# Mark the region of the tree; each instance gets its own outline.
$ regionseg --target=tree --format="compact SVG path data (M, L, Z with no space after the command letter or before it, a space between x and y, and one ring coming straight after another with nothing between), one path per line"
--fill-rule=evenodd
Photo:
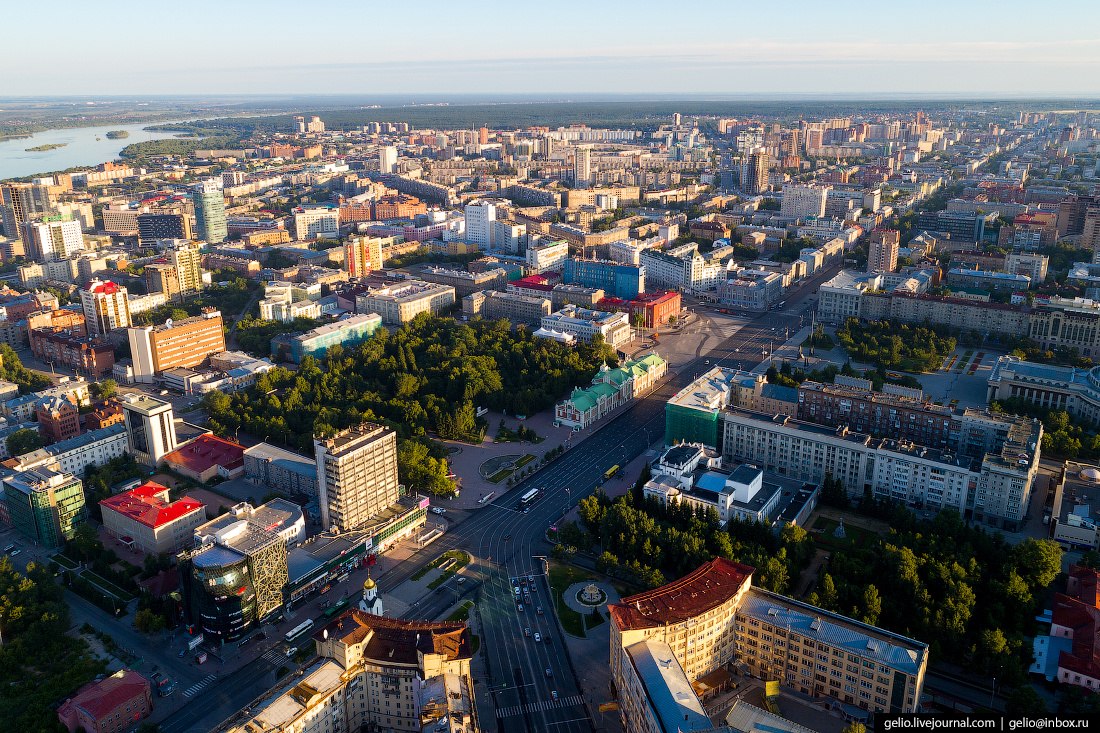
M24 428L16 431L7 437L6 443L7 449L11 456L18 456L36 450L44 445L41 435L37 430L29 428Z
M1047 714L1049 710L1045 701L1030 683L1024 683L1012 689L1005 697L1005 714L1009 716L1020 716L1037 717Z
M853 721L849 723L842 729L841 733L866 733L866 725L857 721Z
M882 600L877 588L873 584L866 587L863 594L863 621L868 624L873 626L878 624L879 618L882 612Z
M1030 538L1016 545L1013 551L1013 556L1018 574L1036 590L1044 588L1050 585L1061 571L1063 550L1057 542L1047 539L1034 539Z
M146 609L140 610L135 614L134 623L135 628L143 633L152 634L163 630L166 625L164 618L150 609Z
M109 378L90 385L90 390L95 397L102 400L106 400L114 396L117 392L117 382Z

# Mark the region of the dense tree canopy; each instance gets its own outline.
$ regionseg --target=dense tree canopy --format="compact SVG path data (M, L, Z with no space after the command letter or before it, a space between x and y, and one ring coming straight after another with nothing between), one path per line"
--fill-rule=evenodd
M909 371L934 371L940 368L945 357L955 349L957 342L953 336L945 335L949 330L887 321L867 323L861 323L857 318L850 318L837 328L837 339L853 360L871 363L881 367L902 369Z
M7 344L0 344L0 378L14 383L19 386L21 395L47 388L50 384L50 379L44 374L32 371L24 367L16 352Z
M367 420L390 425L399 433L402 481L413 490L441 493L450 492L443 450L428 438L479 439L484 426L476 419L476 408L483 406L516 414L532 414L550 406L573 387L590 381L600 364L614 361L614 351L601 342L570 347L535 337L525 330L512 331L507 322L475 320L467 324L424 314L399 330L382 329L351 350L333 346L322 361L306 356L296 373L279 367L261 376L252 389L231 395L212 391L204 400L212 428L223 436L241 429L257 437L277 440L310 453L314 434L326 435Z
M14 456L18 456L36 450L44 445L42 438L38 430L31 428L26 428L15 431L6 438L6 445L9 455Z
M103 664L91 657L84 642L67 634L69 623L68 608L62 596L62 591L46 568L31 563L26 574L17 572L8 556L0 556L0 618L4 642L0 651L0 729L32 733L61 731L54 707L103 670Z

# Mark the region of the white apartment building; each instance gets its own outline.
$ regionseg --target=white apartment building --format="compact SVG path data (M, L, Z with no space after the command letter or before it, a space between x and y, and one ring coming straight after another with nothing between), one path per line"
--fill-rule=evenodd
M491 239L493 243L493 249L498 252L515 255L520 254L526 248L527 234L527 226L507 221L493 221Z
M396 146L384 146L379 149L379 169L382 174L393 174L397 173L397 164L398 152Z
M293 216L295 237L299 240L306 240L318 238L325 238L334 239L338 238L340 223L338 210L334 208L322 207L309 208L295 211Z
M783 187L783 191L780 215L801 219L809 217L824 217L830 186L806 185L791 184Z
M574 164L573 168L574 178L574 183L577 188L586 188L590 186L593 180L592 149L588 146L579 146L574 149Z
M31 221L24 224L26 251L28 258L41 262L69 259L84 250L84 245L80 222L75 220L68 221Z
M861 299L865 292L882 289L884 280L880 274L858 272L851 270L842 270L836 276L819 286L817 319L826 323L841 323L850 317L860 318L860 307Z
M573 335L578 341L589 342L597 335L602 336L605 342L615 348L632 341L633 336L628 314L620 312L610 313L579 308L574 305L568 305L560 310L541 319L541 327L546 330Z
M79 291L81 303L89 335L103 336L115 329L129 327L131 323L127 289L109 281L102 281L97 278L89 282Z
M564 263L569 254L569 243L563 240L544 244L531 245L526 250L526 260L529 270L536 274L551 271L559 271L564 267Z
M481 250L490 250L493 245L493 224L496 220L497 212L497 204L484 200L475 200L464 207L466 240L469 243L478 245Z

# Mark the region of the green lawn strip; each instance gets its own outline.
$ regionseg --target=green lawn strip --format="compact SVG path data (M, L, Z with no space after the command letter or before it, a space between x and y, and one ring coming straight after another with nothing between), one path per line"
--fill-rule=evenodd
M81 576L101 589L114 596L124 603L128 603L134 599L133 595L91 570L87 570L81 574Z
M486 479L492 483L499 483L513 473L515 469L513 468L506 468L500 470Z
M432 568L451 559L455 561L453 565L428 584L428 588L433 590L437 588L453 576L470 561L470 557L468 553L458 550L452 550L446 552L442 555L433 563Z
M70 570L75 570L79 564L60 553L51 557L52 560L56 562L60 566Z
M525 454L515 463L515 467L519 468L537 459L535 455L529 454Z
M450 550L442 554L434 560L419 570L411 576L411 580L418 580L425 576L431 570L450 559L456 560L452 569L456 570L460 569L470 562L470 555L464 551L458 550Z

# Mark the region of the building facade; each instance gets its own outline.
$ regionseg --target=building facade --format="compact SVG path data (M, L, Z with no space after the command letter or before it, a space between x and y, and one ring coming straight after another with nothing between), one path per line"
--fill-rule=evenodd
M206 522L206 508L199 500L185 496L171 502L168 488L154 482L147 482L135 488L99 501L104 527L108 533L117 538L125 538L143 553L157 555L163 553L174 554L191 545L195 528Z
M170 319L160 326L130 327L128 334L136 382L153 383L156 376L165 370L177 367L189 368L201 365L209 355L226 351L223 321L219 311L209 310L202 315L174 322Z
M87 283L79 292L87 329L90 335L103 336L115 329L130 327L131 321L128 300L128 290L110 281L102 281L97 278Z
M397 502L400 496L398 485L396 433L391 429L370 423L365 423L357 427L347 429L330 438L315 438L314 443L317 472L318 497L323 527L327 530L334 527L342 531L351 531L362 526Z
M4 500L12 526L25 537L45 547L58 547L74 537L76 527L85 521L87 516L83 486L81 480L71 474L57 471L45 466L35 468L17 473L4 479Z

